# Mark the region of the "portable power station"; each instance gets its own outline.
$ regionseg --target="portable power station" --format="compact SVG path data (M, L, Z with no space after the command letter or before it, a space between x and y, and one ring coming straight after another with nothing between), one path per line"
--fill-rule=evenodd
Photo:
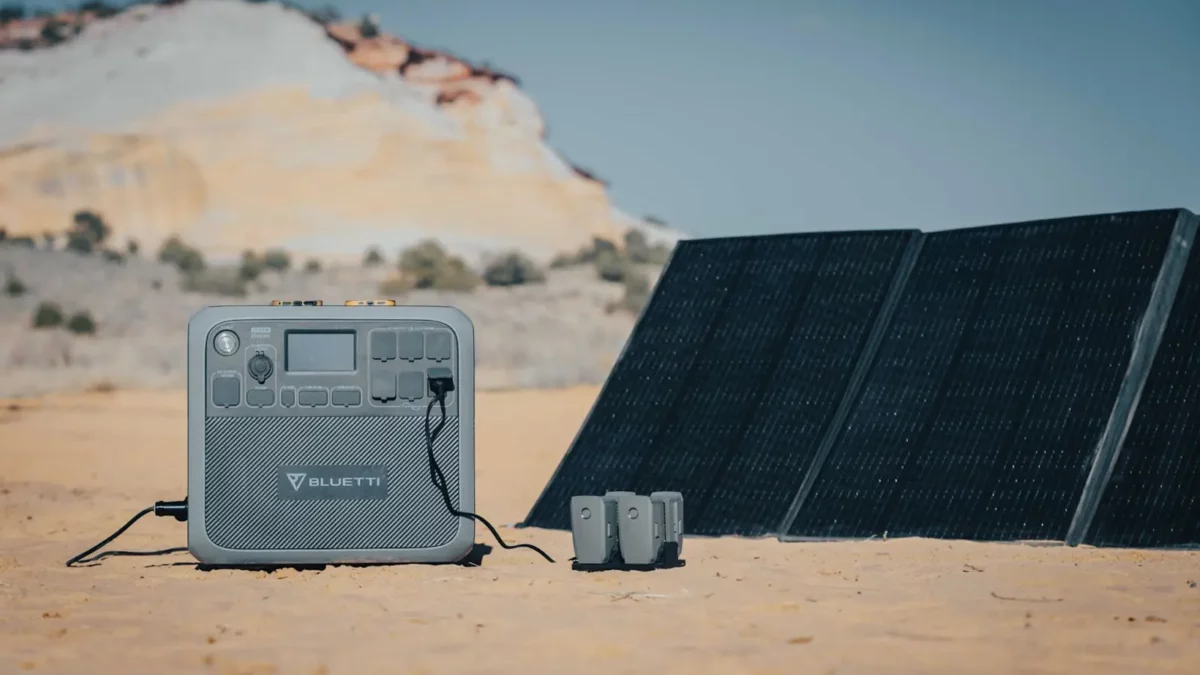
M204 308L192 317L188 326L187 505L188 551L201 562L214 565L326 564L339 563L454 562L466 557L474 545L474 521L452 513L474 511L474 331L469 317L451 307L396 306L392 301L354 301L331 307L317 301L276 302L269 306L225 306ZM444 396L444 423L431 446L436 468L430 463L430 417L436 384Z

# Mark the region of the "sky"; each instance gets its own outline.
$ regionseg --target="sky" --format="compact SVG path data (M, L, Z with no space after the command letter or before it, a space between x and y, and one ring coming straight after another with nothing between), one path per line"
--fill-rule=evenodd
M1093 213L1183 206L1200 212L1200 2L1193 0L837 0L729 0L604 0L343 0L330 3L347 16L375 13L384 28L422 46L444 48L517 75L547 121L551 146L608 181L615 204L635 215L652 214L696 236L904 227L929 230Z

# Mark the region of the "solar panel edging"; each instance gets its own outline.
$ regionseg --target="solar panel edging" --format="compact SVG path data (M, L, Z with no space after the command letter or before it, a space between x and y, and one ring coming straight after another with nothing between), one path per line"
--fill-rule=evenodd
M911 231L911 238L893 276L888 292L880 309L863 350L858 356L856 365L838 406L803 481L777 530L777 540L782 542L813 541L812 537L790 537L788 531L810 494L820 473L832 450L849 415L862 392L862 388L892 321L893 315L924 245L926 234L920 231Z
M1187 266L1200 220L1188 210L1180 209L1168 247L1153 287L1146 311L1136 333L1128 367L1108 422L1096 448L1090 470L1065 539L1066 545L1077 546L1086 538L1117 462L1126 437L1136 414L1141 395L1154 364L1165 330L1173 312L1175 300Z
M544 485L542 490L532 504L525 518L513 526L517 529L526 528L535 511L554 483L565 463L570 452L578 442L600 402L600 396L606 389L616 370L615 364L620 362L629 348L637 328L652 305L654 300L679 248L695 240L681 240L672 248L646 301L634 321L634 329L629 332L614 362L614 367L610 368L597 396L593 401L587 414L573 436L554 471Z

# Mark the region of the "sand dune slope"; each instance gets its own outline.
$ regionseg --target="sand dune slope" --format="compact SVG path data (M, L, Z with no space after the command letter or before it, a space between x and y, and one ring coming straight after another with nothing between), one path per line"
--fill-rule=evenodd
M65 569L62 561L103 537L143 505L184 495L184 395L116 392L0 404L0 672L343 673L948 673L1195 673L1200 653L1200 554L1052 548L915 540L805 545L728 539L687 541L684 569L648 573L580 574L569 570L570 540L566 533L503 529L505 537L544 545L560 562L553 566L527 551L493 551L479 567L437 566L266 572L197 570L183 553L163 558L113 558L94 568ZM572 437L597 391L583 390L479 395L479 509L499 524L521 519ZM183 544L184 529L172 520L139 523L120 543L122 548L149 549Z

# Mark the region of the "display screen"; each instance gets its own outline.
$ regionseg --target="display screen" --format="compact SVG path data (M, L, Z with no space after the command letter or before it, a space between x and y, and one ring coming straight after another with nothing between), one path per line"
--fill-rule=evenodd
M292 372L341 372L354 371L356 367L356 336L354 331L287 331L286 338L285 370Z

